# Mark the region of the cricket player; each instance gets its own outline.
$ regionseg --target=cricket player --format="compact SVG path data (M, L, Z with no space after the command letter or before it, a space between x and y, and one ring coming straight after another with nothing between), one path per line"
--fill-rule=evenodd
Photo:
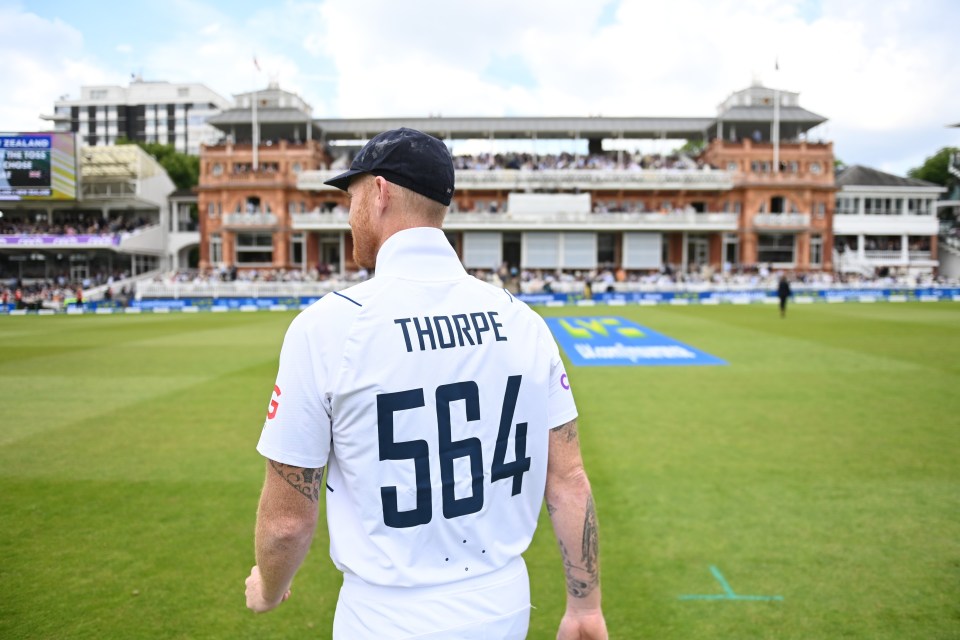
M317 521L320 493L325 494L331 559L344 576L334 617L333 639L525 639L531 606L528 575L522 556L532 538L544 498L561 551L566 578L567 606L557 638L607 639L601 601L597 515L579 449L575 403L559 351L542 318L509 293L468 276L441 228L455 188L452 158L441 140L407 128L379 134L363 147L347 171L326 183L348 192L355 262L376 272L370 280L323 298L293 319L283 342L277 376L258 448L268 463L256 523L256 564L246 582L247 606L255 612L268 612L290 596L292 580L309 549Z

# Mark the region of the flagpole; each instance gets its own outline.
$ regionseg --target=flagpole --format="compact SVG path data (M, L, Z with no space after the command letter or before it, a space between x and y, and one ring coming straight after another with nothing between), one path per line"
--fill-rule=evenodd
M257 123L257 91L255 88L252 98L252 145L253 149L252 164L253 170L255 173L258 169L258 157L259 135Z
M772 134L773 142L773 173L779 173L779 157L780 127L779 123L780 117L780 105L779 90L775 85L774 90L774 105L773 128ZM775 73L779 68L778 59L775 63ZM775 82L778 80L775 77Z
M258 172L258 158L259 136L259 131L257 115L258 89L256 83L252 98L252 145L253 149L252 162L252 167L254 172ZM255 55L253 59L255 68L259 72L260 68ZM258 83L259 78L255 79Z

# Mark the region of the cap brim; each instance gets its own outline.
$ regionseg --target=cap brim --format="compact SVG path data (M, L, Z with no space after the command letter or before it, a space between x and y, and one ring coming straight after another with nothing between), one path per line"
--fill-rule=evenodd
M324 184L346 191L348 189L351 179L358 174L365 173L365 171L357 169L351 169L328 180L324 181Z

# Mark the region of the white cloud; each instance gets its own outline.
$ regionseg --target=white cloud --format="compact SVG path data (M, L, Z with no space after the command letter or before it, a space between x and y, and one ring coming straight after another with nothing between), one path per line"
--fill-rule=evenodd
M0 128L9 131L47 130L51 128L50 123L40 119L39 115L52 113L54 101L62 95L73 92L75 96L80 84L95 84L115 80L110 73L101 67L84 52L84 39L80 32L59 20L48 20L13 7L0 7L0 60L4 61L0 69L0 86L4 87L4 95L0 103Z
M960 76L952 68L960 57L960 45L952 30L960 21L960 3L950 0L876 2L867 0L674 0L670 2L620 1L614 23L599 27L606 0L487 0L482 3L453 3L443 0L398 3L392 0L288 0L244 15L224 0L174 0L171 9L177 25L166 39L155 43L156 31L136 40L137 65L148 79L202 82L226 96L264 85L273 78L311 103L317 117L460 115L587 115L694 116L713 115L716 105L757 76L765 83L801 93L801 105L830 119L822 132L834 140L837 155L850 162L896 167L937 150L919 146L957 144L960 131L942 126L959 120ZM0 9L0 52L3 56L3 85L16 93L0 105L1 126L35 119L38 111L49 111L55 98L90 83L126 81L130 57L100 61L92 57L82 34L72 26L15 9ZM532 83L504 82L490 76L489 68L506 60L522 67L518 77L534 79ZM119 44L115 51L133 54L132 45ZM133 17L129 39L138 38ZM258 74L252 63L255 54L263 72Z

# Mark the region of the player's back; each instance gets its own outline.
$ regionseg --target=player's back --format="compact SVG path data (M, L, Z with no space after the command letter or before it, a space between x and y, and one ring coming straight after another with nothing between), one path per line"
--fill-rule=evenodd
M385 275L345 292L355 314L343 336L342 355L331 378L332 443L327 498L332 557L341 569L372 583L399 586L442 584L498 569L527 549L541 506L546 469L548 429L553 426L549 398L560 359L542 319L508 293L466 275L462 270L447 279L410 279Z

